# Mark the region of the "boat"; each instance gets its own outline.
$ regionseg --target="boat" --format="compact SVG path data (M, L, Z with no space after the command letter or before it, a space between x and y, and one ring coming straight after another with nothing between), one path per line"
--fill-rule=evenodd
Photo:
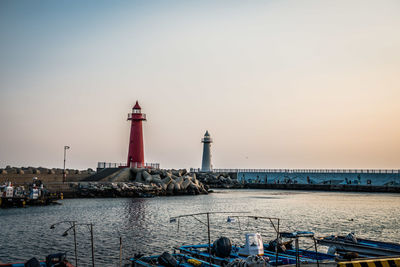
M57 253L55 254L51 254L46 257L46 260L39 261L38 259L34 257L25 262L7 263L0 263L0 267L57 267L75 267L71 264L70 264L66 258L66 253Z
M167 252L162 253L164 254L151 256L146 256L138 258L131 258L130 260L132 263L132 267L152 267L157 266L162 267L160 266L171 267L177 266L184 267L198 267L203 266L220 267L219 265L211 264L208 262L183 254L179 254L175 253L174 254L170 254Z
M41 181L40 182L35 176L32 184L27 191L24 186L15 186L10 182L5 183L4 185L0 185L0 208L23 207L27 205L39 205L60 204L56 202L58 199L62 199L62 195L55 193L51 193L46 189Z
M260 219L268 220L274 229L276 234L277 240L281 240L282 237L291 238L295 240L296 246L295 250L291 249L285 251L275 248L272 251L267 248L270 248L262 243L261 235L257 233L246 234L246 239L243 246L232 246L228 238L224 237L219 238L211 245L209 222L209 215L213 213L198 213L178 216L170 218L170 222L176 222L178 219L178 231L179 229L179 218L191 216L191 217L207 214L207 224L198 219L196 219L208 227L208 244L190 245L182 246L178 248L180 252L202 260L211 262L222 266L236 260L246 260L247 257L258 257L267 263L274 266L292 264L298 264L315 263L319 264L320 261L334 261L336 256L323 253L300 249L298 244L299 238L313 238L316 250L316 242L314 238L314 233L310 232L299 231L290 233L284 233L279 231L280 218L253 216L234 215L228 216L227 222L232 222L237 219L240 227L240 223L239 219L243 217L249 219L262 220ZM215 213L229 213L227 212L212 212ZM217 252L221 250L224 252Z
M329 247L328 251L332 252L336 251L338 254L343 255L347 253L357 253L359 257L368 257L391 256L400 256L400 244L387 242L377 241L366 239L356 238L353 232L345 236L340 236L332 235L325 237L318 238L316 239L319 244Z
M278 248L280 253L284 255L288 255L296 257L321 261L335 261L337 257L335 254L333 254L318 252L316 244L316 240L313 232L307 231L297 231L295 232L280 232L279 235L280 236ZM313 251L299 248L299 238L311 238L314 242L315 251ZM277 238L268 244L264 244L265 251L276 252ZM290 239L284 243L283 238ZM295 247L292 246L294 240Z
M216 255L208 253L208 244L199 244L197 245L187 245L179 247L178 249L181 253L189 255L195 258L200 259L207 262L210 261L214 264L221 266L225 266L227 264L236 260L246 260L249 256L243 256L238 253L242 247L232 246L231 252L227 257L223 257ZM253 255L259 257L263 259L267 263L274 265L279 265L296 264L296 258L292 256L288 256L280 254L277 259L275 254L271 252L267 252L262 255ZM300 260L304 263L307 263L312 261L304 260Z
M277 253L263 248L265 245L261 243L261 247L252 242L249 236L254 235L260 235L258 234L246 234L246 241L244 246L232 246L229 254L221 255L214 246L219 239L211 245L211 257L208 251L208 244L190 245L185 245L178 248L179 252L207 261L211 258L211 262L223 266L237 259L245 260L248 256L257 256L262 257L265 261L271 265L281 265L296 264L296 260L302 264L315 263L325 261L334 261L336 256L323 253L299 249L297 253L296 250L287 250L284 252Z
M279 265L296 264L296 261L303 264L308 263L316 263L319 261L334 261L336 256L323 253L299 249L294 250L290 249L283 251L268 250L267 248L271 249L270 244L267 246L262 243L261 235L256 233L246 234L246 240L244 246L232 246L228 238L222 237L216 240L211 246L211 257L209 251L208 244L192 245L186 245L178 248L181 253L184 253L203 260L208 261L210 257L212 262L219 265L225 265L237 259L245 259L250 256L258 256L263 258L265 262L269 263L271 265ZM300 237L300 233L296 233L296 238Z

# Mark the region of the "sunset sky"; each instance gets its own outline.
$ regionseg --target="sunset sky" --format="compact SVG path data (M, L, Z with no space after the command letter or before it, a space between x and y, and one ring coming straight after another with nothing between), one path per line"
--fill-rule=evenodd
M305 0L223 1L63 1L1 0L0 5L0 167L10 166L63 167L63 145L70 145L67 157L67 168L95 168L98 161L126 162L130 124L126 118L137 99L149 119L144 124L146 162L159 162L163 168L188 168L201 166L202 148L201 139L207 129L215 141L212 145L213 167L218 168L369 168L400 169L400 1Z

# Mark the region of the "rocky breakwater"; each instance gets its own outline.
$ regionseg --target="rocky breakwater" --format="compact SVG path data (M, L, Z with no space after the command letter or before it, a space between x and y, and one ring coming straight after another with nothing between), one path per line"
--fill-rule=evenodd
M197 179L202 183L210 187L211 188L242 188L243 186L237 179L233 178L227 173L219 173L199 172L201 173L197 173Z
M148 197L155 196L178 195L187 195L208 194L208 186L206 186L197 179L195 173L189 173L185 170L167 170L128 168L120 170L113 174L104 178L97 182L81 182L73 185L76 196L81 197Z
M195 195L200 194L207 194L208 187L206 186L198 180L195 173L187 173L186 169L180 170L149 170L149 171L138 169L132 169L133 172L135 172L135 182L154 186L159 188L162 194L170 195L189 194Z

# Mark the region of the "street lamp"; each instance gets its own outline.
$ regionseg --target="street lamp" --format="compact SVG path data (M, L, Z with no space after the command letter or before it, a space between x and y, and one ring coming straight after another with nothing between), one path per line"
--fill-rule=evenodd
M74 237L74 241L75 259L75 266L77 267L78 265L77 254L77 250L76 233L76 221L62 221L51 225L50 228L51 229L55 229L55 226L62 223L70 223L71 227L68 230L72 228L73 230ZM68 235L67 231L65 232L64 232L62 236L66 236Z
M66 179L66 172L65 168L66 162L66 150L71 148L68 146L64 146L64 158L63 173L63 183L65 183Z
M69 230L73 229L75 236L75 226L78 225L84 225L89 227L89 229L91 236L91 243L92 261L92 267L96 266L95 265L94 260L94 246L93 229L93 224L91 223L79 223L71 226L71 227L64 231L65 232L61 235L63 236L67 236ZM77 258L76 260L76 267L77 265Z

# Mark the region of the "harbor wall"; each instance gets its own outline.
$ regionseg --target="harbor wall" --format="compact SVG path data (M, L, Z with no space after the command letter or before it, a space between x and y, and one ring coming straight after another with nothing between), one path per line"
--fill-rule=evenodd
M63 183L63 169L32 168L7 168L0 170L0 184L4 183L9 181L16 185L24 185L30 183L32 183L33 177L37 177L40 180L45 184L54 183ZM86 170L82 171L78 170L66 169L66 182L76 182L80 181L93 174L95 172L91 170Z
M400 193L400 186L385 186L363 185L339 185L317 184L258 184L252 183L254 184L246 184L244 188L255 189L263 189L294 190L317 191L328 191L349 192L370 192L393 193Z
M361 185L384 186L400 186L400 174L398 170L366 171L354 171L350 170L346 171L336 171L338 172L319 170L318 171L300 172L291 171L285 172L286 171L278 172L245 172L247 171L237 172L237 178L241 183L258 184L314 184L337 185Z

